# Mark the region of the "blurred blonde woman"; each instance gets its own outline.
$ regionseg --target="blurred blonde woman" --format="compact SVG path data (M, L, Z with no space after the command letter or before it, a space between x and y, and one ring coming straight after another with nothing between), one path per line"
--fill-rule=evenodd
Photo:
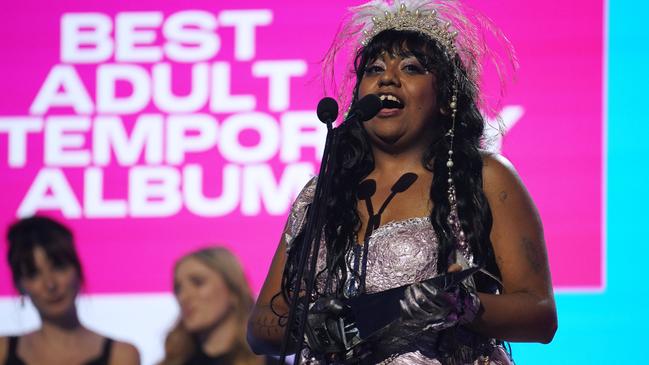
M181 309L181 314L177 324L168 334L165 343L165 358L160 365L188 365L219 364L250 365L265 364L266 358L253 355L246 341L246 322L253 304L252 294L242 269L236 257L228 250L222 247L200 249L185 255L176 262L174 270L174 293Z

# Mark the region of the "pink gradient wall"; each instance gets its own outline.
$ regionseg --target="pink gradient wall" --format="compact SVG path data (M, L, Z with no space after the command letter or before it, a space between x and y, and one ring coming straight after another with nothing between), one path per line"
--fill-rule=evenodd
M233 249L243 262L255 290L260 287L273 254L292 198L317 167L323 133L313 111L323 92L319 79L320 62L329 46L347 6L341 2L306 4L300 1L267 2L245 0L228 4L211 1L84 1L41 2L30 0L6 5L0 24L0 91L0 189L0 226L5 227L18 216L38 212L62 219L73 228L86 273L88 293L160 292L170 290L172 262L186 251L211 243L221 243ZM500 25L515 46L521 66L503 101L503 108L514 112L505 121L510 127L502 141L502 153L514 163L539 208L543 220L555 287L564 290L601 290L605 270L602 211L603 171L603 7L600 1L573 1L550 8L546 2L473 1L469 2ZM73 46L76 34L94 34L103 25L108 25L106 36L98 36L100 46ZM81 18L79 13L92 13L93 24L77 27L67 39L61 32L63 22ZM5 261L0 262L0 295L15 295ZM178 100L153 92L164 88L165 70L171 70L171 92ZM134 136L139 129L143 142L141 151L135 137L119 142L119 135ZM485 78L491 90L496 78L488 73ZM115 93L106 92L106 85L115 85ZM81 55L90 55L91 61L80 61ZM74 50L65 57L63 48ZM174 27L184 23L184 32Z

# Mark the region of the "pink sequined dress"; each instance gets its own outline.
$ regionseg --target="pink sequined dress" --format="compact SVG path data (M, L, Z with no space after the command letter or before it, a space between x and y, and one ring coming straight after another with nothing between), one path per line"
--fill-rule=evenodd
M424 280L437 275L438 247L438 239L428 217L415 217L385 223L374 230L369 241L367 260L366 283L366 292L370 294ZM312 202L315 190L315 177L307 184L293 204L284 233L284 239L287 245L287 250L291 250L297 236L305 225L306 208ZM470 346L457 352L457 358L443 360L445 365L474 364L508 365L512 363L503 348L493 342L493 351L487 356L476 359ZM397 365L442 364L434 355L433 344L421 343L414 347L419 349L394 356L383 362ZM324 269L325 251L322 245L318 261L318 272ZM317 283L319 288L324 288L324 279L322 274Z

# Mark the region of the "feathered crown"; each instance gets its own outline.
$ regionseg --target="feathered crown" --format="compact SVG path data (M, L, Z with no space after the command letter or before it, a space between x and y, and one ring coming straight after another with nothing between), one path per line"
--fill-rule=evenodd
M389 29L419 32L439 43L450 58L459 57L462 63L463 71L456 74L460 83L471 83L479 85L483 63L489 63L494 66L501 83L501 98L505 88L506 80L512 76L518 65L513 47L503 33L485 16L466 6L460 0L402 0L398 2L387 0L371 0L366 3L349 9L348 19L343 23L323 63L323 80L325 92L336 95L341 101L344 109L349 106L351 92L355 84L355 74L348 72L337 74L335 65L342 61L338 57L342 55L351 55L351 62L347 64L352 64L359 49L365 46L378 34ZM478 95L478 101L483 111L493 114L493 105L483 104Z
M400 3L398 10L392 11L385 10L382 17L372 16L371 20L373 24L369 24L362 30L363 38L360 43L365 47L372 38L383 31L390 29L415 31L424 34L437 41L444 46L447 52L453 56L456 52L454 41L458 34L456 30L451 30L451 22L438 19L438 13L436 9L430 10L420 7L410 10L405 3Z
M459 0L402 0L398 2L394 2L383 0L372 0L364 4L350 8L351 18L343 31L349 37L357 37L361 47L366 45L378 34L388 29L414 31L422 34L438 42L451 57L459 55L471 76L478 77L480 72L478 61L487 50L481 31L487 28L492 31L495 29L486 18L466 7Z

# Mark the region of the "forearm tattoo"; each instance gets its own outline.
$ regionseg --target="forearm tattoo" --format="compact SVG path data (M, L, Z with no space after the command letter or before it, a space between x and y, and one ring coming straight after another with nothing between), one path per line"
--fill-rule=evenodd
M256 333L267 338L276 338L283 335L286 324L286 316L279 315L272 309L271 305L268 305L260 307L262 313L256 316L256 319L253 324Z

